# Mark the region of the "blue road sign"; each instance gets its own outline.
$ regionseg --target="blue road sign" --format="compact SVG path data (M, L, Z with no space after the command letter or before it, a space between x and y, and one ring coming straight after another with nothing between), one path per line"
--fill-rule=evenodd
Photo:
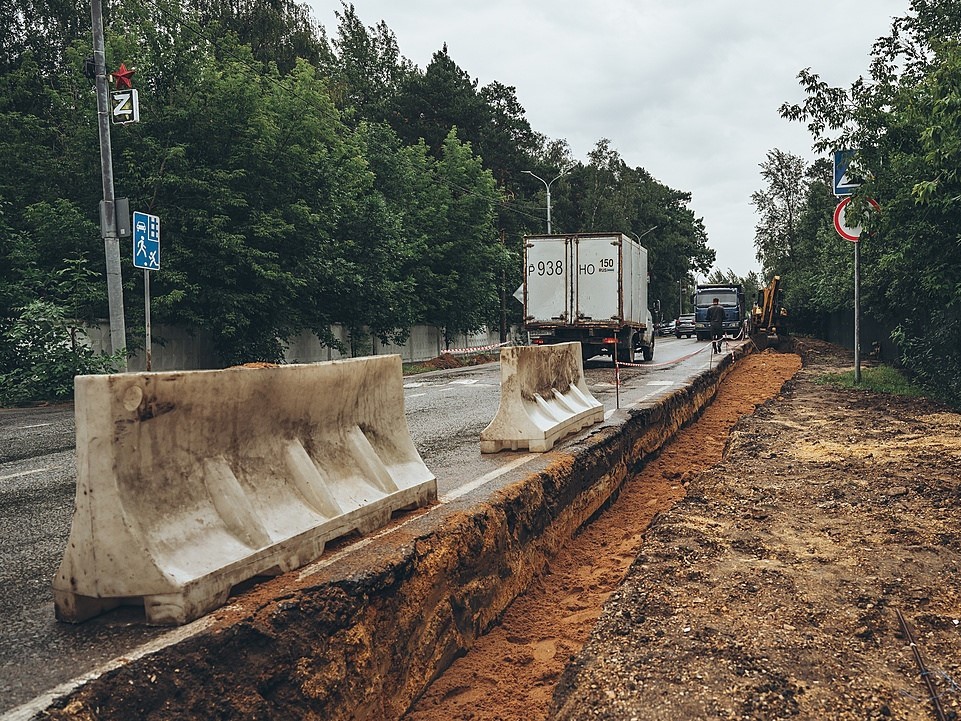
M160 270L160 220L158 216L136 212L133 215L133 262L135 267L147 270Z
M852 195L861 184L860 179L856 179L850 175L850 171L856 168L856 162L855 158L858 151L855 149L846 149L833 152L834 166L834 194L837 196L843 196Z

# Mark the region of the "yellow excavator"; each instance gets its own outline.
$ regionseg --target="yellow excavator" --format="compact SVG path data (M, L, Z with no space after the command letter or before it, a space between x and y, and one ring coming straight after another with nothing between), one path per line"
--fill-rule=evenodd
M759 350L772 346L778 346L788 335L788 313L783 304L783 293L780 276L774 276L767 286L758 291L756 303L752 309L750 331L751 339Z

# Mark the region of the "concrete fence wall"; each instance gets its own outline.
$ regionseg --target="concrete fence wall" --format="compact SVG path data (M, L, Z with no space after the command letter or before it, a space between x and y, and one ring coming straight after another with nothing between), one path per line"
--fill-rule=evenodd
M152 344L151 371L218 369L223 366L218 357L214 342L207 333L193 331L179 327L159 325L152 328ZM411 329L410 337L404 345L383 344L376 338L369 339L369 348L359 351L358 356L399 354L404 362L418 362L437 357L445 348L443 330L433 326L416 326ZM287 341L286 363L309 363L340 359L348 357L334 348L322 346L316 335L309 331L305 331ZM499 333L495 330L487 330L470 335L459 334L452 345L453 349L485 347L499 344ZM105 321L102 325L87 328L89 344L95 350L108 353L110 349L109 326ZM146 367L145 353L141 350L128 361L129 371L143 371ZM346 328L339 326L331 326L334 337L349 346Z

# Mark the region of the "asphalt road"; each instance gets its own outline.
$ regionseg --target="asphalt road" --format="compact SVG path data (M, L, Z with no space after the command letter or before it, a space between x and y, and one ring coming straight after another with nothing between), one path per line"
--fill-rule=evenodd
M72 404L31 409L0 409L0 582L0 713L4 713L119 656L126 655L145 642L169 633L170 629L145 627L141 608L122 608L78 625L58 623L54 618L51 583L63 553L73 510L76 476L74 465L74 421ZM489 364L450 371L441 371L405 378L405 410L412 437L426 465L436 475L442 503L480 488L493 490L547 463L551 454L508 452L481 455L479 451L479 433L495 415L499 400L500 364ZM599 358L585 362L585 376L592 394L605 405L606 417L631 405L649 402L681 385L713 362L708 343L658 337L654 362L621 368L616 375L610 360Z

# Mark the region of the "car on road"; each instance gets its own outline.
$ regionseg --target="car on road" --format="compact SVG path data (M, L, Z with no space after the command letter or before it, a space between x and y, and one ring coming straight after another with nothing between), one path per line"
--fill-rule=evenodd
M661 324L657 329L658 335L665 336L674 334L675 330L675 321L671 320Z
M677 319L675 323L674 334L678 339L683 336L689 338L695 335L695 314L682 314Z

